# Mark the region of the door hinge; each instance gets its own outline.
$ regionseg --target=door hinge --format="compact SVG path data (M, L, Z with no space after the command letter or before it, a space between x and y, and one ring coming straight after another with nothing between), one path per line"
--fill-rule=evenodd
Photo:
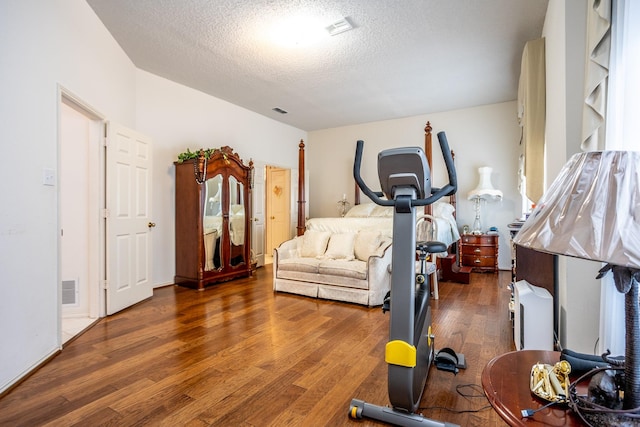
M108 129L107 123L105 123L104 126L104 136L102 141L102 145L105 147L108 147L108 133L107 129Z
M109 218L110 214L110 213L109 209L106 208L102 210L102 217L106 219Z
M109 281L105 279L106 280L102 280L101 285L102 289L107 290L109 289Z

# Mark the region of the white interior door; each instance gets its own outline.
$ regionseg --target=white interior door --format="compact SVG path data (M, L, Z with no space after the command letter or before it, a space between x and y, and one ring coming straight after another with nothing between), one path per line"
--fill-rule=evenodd
M258 267L263 266L265 262L265 194L265 176L264 178L265 168L263 164L254 164L255 169L252 192L252 231L251 235L252 239L252 250Z
M151 142L149 138L115 123L108 123L107 128L107 150L106 159L107 178L106 189L107 209L106 222L107 246L106 250L107 258L106 298L107 314L112 314L152 296L152 287L150 278L151 266L151 230L154 225L151 219Z

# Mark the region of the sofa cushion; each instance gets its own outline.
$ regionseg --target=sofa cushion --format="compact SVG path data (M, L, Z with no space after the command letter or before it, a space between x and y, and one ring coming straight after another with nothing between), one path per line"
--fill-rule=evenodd
M363 261L367 261L370 256L377 253L377 251L380 246L382 239L381 234L377 231L360 230L357 234L354 246L354 254L357 259Z
M335 233L331 235L325 255L325 258L336 259L344 259L348 261L354 259L354 249L356 233Z
M322 274L278 269L276 276L275 281L284 280L296 281L312 283L317 285L321 284L332 285L341 287L365 290L369 290L370 284L368 279L359 279L331 274Z
M302 245L300 249L300 257L316 257L323 256L326 250L328 241L329 241L331 234L330 232L321 231L307 230L304 234L302 240Z
M330 275L353 278L356 279L366 279L367 275L367 266L366 262L358 260L347 261L345 260L324 260L319 263L318 270L319 274Z
M371 305L370 296L369 292L358 289L346 288L341 286L323 285L318 285L318 297L321 298L331 300L343 301L365 305ZM378 304L382 304L382 298Z
M278 270L289 271L296 271L312 273L318 273L318 268L320 261L315 258L290 258L279 260L278 265Z

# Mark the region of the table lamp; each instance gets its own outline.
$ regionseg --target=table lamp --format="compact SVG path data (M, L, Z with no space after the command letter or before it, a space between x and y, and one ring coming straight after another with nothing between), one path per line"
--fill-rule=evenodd
M640 277L640 152L618 151L597 151L576 154L570 158L556 179L539 201L537 206L514 238L514 244L544 252L603 262L608 264L600 271L599 278L611 270L617 291L625 294L625 330L624 396L622 410L604 411L610 417L613 412L618 416L640 420L640 324L638 304L638 281ZM610 364L615 364L615 360L609 359L606 354L602 357Z
M349 210L351 206L349 202L348 202L346 198L346 194L343 194L343 198L337 202L337 207L338 213L340 217L344 217L345 215Z
M475 189L470 191L467 196L468 200L474 201L475 217L472 230L471 229L472 234L482 234L482 226L480 217L481 203L488 200L498 200L502 199L503 195L501 191L494 188L491 182L492 167L480 167L478 170L480 177L478 185Z

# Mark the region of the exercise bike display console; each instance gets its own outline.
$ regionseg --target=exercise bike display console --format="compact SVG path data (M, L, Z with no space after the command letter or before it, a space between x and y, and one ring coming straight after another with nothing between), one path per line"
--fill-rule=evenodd
M416 252L422 264L428 253L438 253L446 250L446 245L440 242L416 242L416 207L432 204L441 198L455 193L457 189L456 173L445 133L439 132L438 137L447 170L449 183L441 188L432 188L430 178L430 169L423 150L418 147L406 147L383 150L378 155L378 170L381 192L374 192L361 180L360 171L364 141L357 141L354 165L354 177L359 187L376 204L393 207L393 241L391 291L383 309L390 312L390 337L385 349L385 360L388 365L388 393L391 407L370 404L358 399L352 399L348 415L353 418L370 418L397 425L410 426L455 426L451 424L428 419L417 413L431 365L435 360L434 339L431 329L430 284L423 269L416 275Z

